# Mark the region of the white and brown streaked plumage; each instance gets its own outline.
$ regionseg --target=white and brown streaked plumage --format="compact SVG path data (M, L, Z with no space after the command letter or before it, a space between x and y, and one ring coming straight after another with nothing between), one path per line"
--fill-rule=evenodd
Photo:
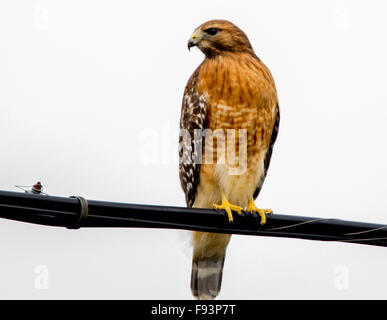
M194 32L188 43L189 48L196 45L205 55L204 60L189 79L184 94L181 114L180 127L190 133L193 138L195 129L232 130L247 129L247 147L246 170L238 175L230 174L231 162L227 157L224 163L217 161L215 146L220 143L227 149L227 140L219 140L213 143L211 152L215 153L214 162L197 161L198 155L202 156L198 150L198 141L193 139L188 142L180 136L180 155L181 161L179 169L181 184L186 196L187 206L192 207L225 209L231 222L232 218L231 210L240 213L243 207L249 212L258 212L261 217L261 223L265 223L265 214L268 210L257 209L253 201L259 194L269 166L273 146L277 136L279 124L279 111L277 94L273 78L269 70L255 54L245 33L232 23L224 20L212 20L201 25ZM194 296L199 299L214 299L220 291L225 254L231 235L197 232L193 233L193 259L191 289Z

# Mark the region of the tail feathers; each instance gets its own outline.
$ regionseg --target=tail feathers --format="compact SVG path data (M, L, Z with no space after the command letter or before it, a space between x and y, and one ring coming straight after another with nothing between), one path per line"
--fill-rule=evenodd
M223 259L207 258L203 258L199 260L194 260L192 265L191 284L191 290L193 295L196 299L203 300L214 300L219 293L221 288L223 268L224 264L224 256Z

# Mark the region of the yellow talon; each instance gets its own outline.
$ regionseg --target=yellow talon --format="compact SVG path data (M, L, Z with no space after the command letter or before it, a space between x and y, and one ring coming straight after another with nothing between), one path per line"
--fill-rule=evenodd
M234 211L241 215L243 214L242 211L242 207L235 205L231 204L227 199L225 195L222 192L222 202L220 205L214 204L213 205L215 209L220 210L225 210L228 216L229 222L233 224L233 220L232 211Z
M246 211L247 212L251 214L254 212L257 212L261 218L261 225L264 225L266 222L266 214L272 214L272 210L270 209L260 209L254 204L254 200L251 198L249 201Z

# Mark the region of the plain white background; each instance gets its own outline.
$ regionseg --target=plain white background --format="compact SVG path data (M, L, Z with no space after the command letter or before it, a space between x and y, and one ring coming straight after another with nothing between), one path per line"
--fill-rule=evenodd
M387 92L386 87L387 61L385 1L300 1L137 1L38 1L2 0L0 6L0 189L16 191L15 184L32 184L40 179L49 194L62 196L81 195L89 199L150 204L185 206L184 197L179 184L177 165L177 140L182 94L188 78L204 57L198 50L187 51L186 43L193 30L204 21L215 18L229 19L246 32L257 54L270 68L276 81L281 106L281 126L269 173L257 203L262 207L271 207L277 213L319 217L328 217L387 224L386 177ZM190 299L191 250L188 231L129 229L83 229L76 231L0 220L0 298L45 298ZM220 299L308 298L312 299L387 298L387 252L385 248L351 244L243 236L233 236L227 255Z

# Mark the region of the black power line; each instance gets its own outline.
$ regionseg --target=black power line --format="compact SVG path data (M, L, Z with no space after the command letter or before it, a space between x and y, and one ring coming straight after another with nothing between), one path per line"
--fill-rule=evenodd
M181 229L222 233L228 233L261 236L295 238L325 241L339 241L387 247L387 225L374 224L333 219L324 219L286 215L274 214L268 218L266 224L261 227L259 217L253 217L247 214L243 215L234 214L234 223L230 224L226 214L222 211L207 209L190 208L120 203L90 200L85 202L83 198L69 198L4 191L0 191L0 218L8 219L43 225L72 228L82 227L97 228L154 228Z

